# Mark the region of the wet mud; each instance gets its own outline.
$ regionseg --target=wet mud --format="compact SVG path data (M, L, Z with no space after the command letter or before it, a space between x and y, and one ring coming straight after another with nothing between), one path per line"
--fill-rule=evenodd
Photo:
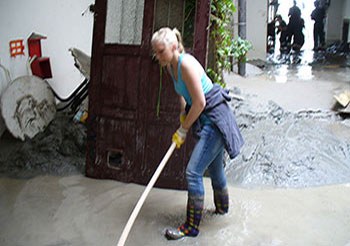
M287 187L299 188L344 183L350 182L350 133L350 121L342 118L337 114L331 111L321 110L303 110L294 113L286 111L274 102L270 101L265 104L255 96L243 95L237 88L232 91L234 100L231 105L246 142L241 155L232 161L226 159L228 183L251 188L258 186Z
M171 246L180 245L206 246L219 245L225 246L276 245L290 246L301 245L316 245L320 246L339 245L344 246L350 244L349 230L350 204L350 184L303 189L245 189L229 186L230 200L229 213L223 216L216 215L210 180L205 177L204 182L206 192L203 215L200 226L200 233L198 237L169 242L164 236L165 228L175 228L183 223L186 215L185 207L187 195L186 191L182 191L154 188L145 202L131 230L125 245L129 246L140 245L167 245ZM108 246L116 244L136 202L141 196L144 186L106 180L89 179L78 174L64 177L38 176L30 180L0 178L0 192L4 198L0 204L0 218L4 226L0 232L0 244L4 246L23 245L29 246L48 245L67 245Z
M243 93L237 87L231 90L232 97L231 106L246 142L240 155L233 161L226 159L226 170L228 181L231 185L247 187L265 186L280 187L304 187L317 186L350 182L350 122L332 111L316 110L318 111L306 110L293 113L287 111L272 101L265 102L256 96ZM0 173L1 177L26 178L47 174L60 176L85 173L85 153L86 131L85 125L73 122L72 116L60 112L46 130L32 139L28 139L23 142L12 137L7 132L0 140Z
M81 124L77 124L72 121L73 115L61 112L56 114L55 118L45 130L44 132L38 134L32 139L27 139L24 141L14 138L9 132L5 132L0 141L0 177L25 178L31 178L39 175L43 175L47 174L60 176L84 173L85 167L85 154L86 132L86 127Z

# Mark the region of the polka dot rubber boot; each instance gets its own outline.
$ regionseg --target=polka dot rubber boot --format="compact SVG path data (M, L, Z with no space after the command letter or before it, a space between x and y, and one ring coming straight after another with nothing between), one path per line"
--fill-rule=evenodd
M215 190L214 188L214 201L216 209L215 213L218 214L224 214L228 213L229 205L229 197L228 190L225 186L225 188L221 190Z
M179 227L175 230L167 229L166 232L165 236L166 236L168 240L176 240L186 237L184 236L195 237L199 234L199 226L203 211L204 198L202 197L198 197L194 198L190 197L188 198L187 207L187 215L185 223L181 226Z

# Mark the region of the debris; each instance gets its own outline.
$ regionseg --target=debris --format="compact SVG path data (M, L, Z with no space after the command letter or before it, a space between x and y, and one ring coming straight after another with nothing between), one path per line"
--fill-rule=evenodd
M89 80L90 78L90 72L91 60L90 56L89 56L80 50L76 48L69 48L69 50L74 58L75 64L75 65L82 74Z
M88 88L90 77L90 68L91 58L86 54L80 50L76 48L70 48L69 50L74 58L75 66L81 73L85 78L83 82L66 98L62 98L53 90L54 97L60 101L57 111L61 111L65 110L69 107L71 112L75 113L73 120L77 122L81 121L80 122L84 123L86 119L80 120L80 118L83 114L85 118L87 118L84 112L85 110L87 113L88 97Z
M86 108L81 108L75 115L73 119L76 123L77 122L85 123L87 119L88 115L88 109Z
M344 107L347 107L348 103L349 105L350 99L350 90L345 90L345 91L337 95L334 95L334 97L337 101L339 103Z
M90 79L90 75L91 57L86 54L82 51L76 48L71 47L73 48L69 48L69 50L74 58L75 64L74 64L86 79L88 84ZM76 112L77 111L73 119L76 123L77 122L85 123L87 119L88 115L88 98L86 93L86 97L82 97L82 102L80 99L80 104L81 105L77 106Z
M340 113L346 114L350 114L350 103L348 103L347 107L339 110Z
M0 103L2 116L9 131L14 137L19 138L24 141L26 137L33 138L37 133L42 132L53 119L56 112L56 106L54 96L50 87L45 81L36 76L23 76L17 78L11 82L2 94Z

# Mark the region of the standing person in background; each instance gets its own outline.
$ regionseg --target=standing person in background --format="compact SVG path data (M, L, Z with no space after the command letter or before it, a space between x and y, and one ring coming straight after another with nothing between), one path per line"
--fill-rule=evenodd
M280 45L280 49L281 53L285 51L287 46L287 25L285 21L283 20L281 15L277 15L275 18L275 19L278 24L276 27L277 29L277 34L281 33L280 34L280 39L279 37Z
M287 41L289 46L291 46L292 42L292 38L295 39L295 35L297 32L300 25L301 17L301 11L299 7L297 6L296 5L296 0L293 0L293 8L292 6L289 10L288 17L289 15L289 21L287 27ZM294 40L293 41L294 43Z
M325 39L324 24L324 20L326 17L326 10L320 4L319 0L316 0L314 3L315 8L312 12L311 15L311 19L315 21L314 26L313 34L314 42L314 46L313 50L316 50L325 46Z
M305 19L301 18L299 23L296 29L296 31L294 37L293 45L292 47L294 51L299 52L301 49L304 43L305 39L305 37L303 33L303 30L305 26L304 20Z
M181 113L180 114L180 126L173 136L171 141L175 142L178 149L184 143L188 130L192 127L193 134L199 138L192 153L186 169L186 177L188 185L187 216L184 224L173 231L170 229L166 230L166 237L170 240L180 239L186 236L194 237L198 235L203 210L204 198L204 191L203 176L206 169L208 168L214 192L214 200L217 214L224 214L228 212L229 204L229 197L223 165L223 153L225 148L232 159L238 155L244 142L232 111L227 103L231 99L226 92L218 85L213 83L206 74L200 63L191 55L185 53L181 36L178 30L165 27L154 33L151 41L153 50L156 57L162 66L166 66L172 78L176 93L179 95Z

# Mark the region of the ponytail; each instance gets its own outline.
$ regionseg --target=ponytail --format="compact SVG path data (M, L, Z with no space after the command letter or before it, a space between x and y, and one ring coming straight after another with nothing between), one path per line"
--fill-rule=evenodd
M167 27L163 27L165 28L162 28L153 34L151 41L151 43L157 42L159 41L163 42L168 45L177 44L179 53L184 53L185 51L182 41L182 38L180 32L175 28L171 29Z
M171 30L175 33L178 43L178 49L179 53L183 53L185 52L183 44L181 35L177 28L173 28L173 30Z

